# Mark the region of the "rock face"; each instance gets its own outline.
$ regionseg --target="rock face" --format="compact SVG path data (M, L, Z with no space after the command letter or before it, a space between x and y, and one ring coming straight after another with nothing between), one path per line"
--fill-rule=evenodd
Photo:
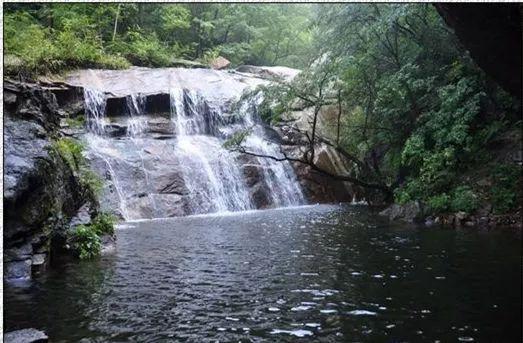
M6 279L19 278L30 278L32 271L37 272L45 268L49 260L53 241L52 237L59 236L67 229L71 218L76 215L79 209L92 200L86 199L78 178L63 159L50 152L52 138L60 136L60 121L61 115L55 95L40 85L18 84L7 81L4 84L5 99L4 104L4 140L4 247L5 275ZM97 205L89 204L91 208Z
M48 342L48 336L42 331L36 329L30 328L29 329L25 329L9 332L4 334L4 343L44 343Z
M440 3L434 5L447 24L452 27L462 44L469 50L474 61L506 90L519 99L522 95L522 85L521 81L522 67L521 53L512 53L515 51L519 52L522 48L522 21L520 4L448 4Z
M106 181L101 201L103 211L111 210L124 219L135 219L176 216L223 211L234 211L302 204L305 200L289 163L269 162L227 151L222 144L237 130L253 125L257 128L250 143L263 151L276 146L281 139L278 133L256 120L254 111L240 114L233 106L245 90L268 82L253 73L202 69L162 68L158 69L133 68L123 71L76 71L69 76L68 82L78 87L84 87L89 95L86 99L101 99L100 105L106 108L102 116L103 128L101 132L93 131L83 137L88 147L86 155L92 167ZM86 113L92 113L97 104L86 102ZM280 71L276 68L265 68L275 75ZM288 74L294 70L282 68Z
M391 220L399 220L408 222L412 223L422 221L424 218L422 205L417 201L413 201L402 205L398 204L394 204L389 207L381 212L380 211L380 215L387 216Z

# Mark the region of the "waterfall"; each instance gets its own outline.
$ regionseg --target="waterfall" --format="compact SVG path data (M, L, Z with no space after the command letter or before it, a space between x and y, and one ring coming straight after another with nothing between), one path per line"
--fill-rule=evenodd
M105 118L106 98L104 93L95 89L89 88L84 88L84 97L86 117L87 126L89 131L95 133L99 135L103 134L105 130Z
M273 159L259 157L257 160L263 171L265 181L271 191L271 197L275 206L280 207L302 204L305 204L305 198L297 180L293 169L288 161L277 161ZM263 128L260 124L257 115L257 109L263 100L262 94L259 92L253 97L242 102L239 108L239 112L240 116L244 121L243 129L249 128L252 132L247 138L244 143L245 147L251 152L261 155L272 156L282 159L283 155L279 150L279 145L269 141Z
M198 93L181 89L171 89L170 94L171 117L176 127L177 135L176 151L184 166L183 177L189 192L191 210L195 213L234 211L248 210L254 208L249 198L248 190L242 177L239 167L229 152L222 147L222 142L216 137L204 134L216 132L217 110L208 105Z
M145 109L146 97L141 94L131 94L126 97L126 101L128 113L127 126L127 135L131 140L136 148L136 151L139 156L141 168L144 175L147 192L147 196L150 202L154 217L158 215L158 208L153 194L154 192L150 179L149 174L146 168L143 154L145 145L143 139L138 138L144 134L147 128L147 121L145 117Z
M137 137L141 135L146 131L147 125L147 121L145 117L145 105L146 97L141 94L131 94L126 97L126 101L128 113L129 116L127 122L127 135L132 138Z
M88 133L85 137L93 169L111 181L113 188L106 188L101 200L103 208L117 210L125 220L129 220L197 214L251 210L258 208L290 206L304 204L305 200L290 163L244 155L224 149L225 142L236 129L249 129L253 133L245 140L249 151L264 155L281 156L279 145L270 141L257 112L261 97L241 104L240 113L229 113L231 101L236 99L230 96L221 98L222 90L211 92L209 88L195 88L178 78L175 83L169 82L169 88L149 99L145 89L129 92L121 99L108 99L106 92L88 87L84 88L85 109ZM165 105L166 94L169 100L168 113L162 112ZM215 82L226 82L225 74L220 78ZM111 114L106 113L107 105L110 101Z

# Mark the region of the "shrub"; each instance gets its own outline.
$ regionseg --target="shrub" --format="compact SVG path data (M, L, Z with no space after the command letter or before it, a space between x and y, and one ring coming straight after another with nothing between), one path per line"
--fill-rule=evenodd
M395 201L400 204L404 204L408 202L413 200L422 198L422 195L424 191L423 186L419 179L413 178L415 179L410 179L401 187L395 190L394 193Z
M427 204L431 212L436 214L437 213L443 213L449 210L450 206L450 198L445 192L441 194L430 197L427 201Z
M89 225L79 225L73 230L69 232L68 240L80 259L89 259L100 255L102 246L101 240L101 236L106 235L104 234L114 235L114 226L116 222L116 218L112 214L101 212L95 217Z
M450 206L452 211L459 212L457 211L462 211L470 213L477 209L479 206L479 201L478 196L474 193L470 187L466 186L459 186L453 192Z
M6 74L22 74L30 76L52 72L56 72L77 67L93 67L117 69L127 68L131 65L126 59L120 56L110 55L105 52L97 33L89 29L89 26L69 23L60 30L53 30L42 26L29 13L21 11L20 12L8 13L4 15L5 25L5 53L7 57L5 68Z
M85 118L82 116L80 116L76 118L66 118L65 121L67 125L73 128L79 128L83 127L85 123Z
M109 213L100 212L97 216L93 221L91 225L92 225L95 231L98 235L102 235L106 234L113 235L114 233L114 224L115 226L117 220L115 216Z
M92 226L84 225L79 225L72 232L69 239L73 248L76 252L80 259L89 259L100 255L102 246L100 237L96 232Z
M518 180L521 174L521 167L513 165L503 164L495 167L493 174L494 181L495 183L491 189L490 194L494 212L498 214L507 213L517 205L517 198Z
M240 130L236 132L227 140L223 143L223 147L226 149L233 150L241 147L242 144L245 140L251 133L251 129L247 129L245 130Z
M119 49L122 54L133 64L142 66L155 67L168 66L171 61L171 56L166 47L160 42L155 34L145 36L141 33L136 31L128 32L129 43L122 43L115 49Z
M91 170L90 170L82 153L84 148L83 144L76 140L71 138L61 138L53 143L52 148L67 164L78 177L80 185L86 190L91 192L96 197L100 195L103 189L103 182L101 178Z
M79 176L80 184L86 189L90 190L95 197L100 196L103 189L104 184L101 178L86 166L82 166L80 169Z
M210 49L204 52L203 56L200 58L200 62L201 62L204 64L210 65L210 63L220 56L220 50L217 48L213 48L215 49Z
M102 68L113 69L124 69L128 68L132 65L131 64L128 60L121 56L115 55L101 55L99 58L98 63L98 67Z

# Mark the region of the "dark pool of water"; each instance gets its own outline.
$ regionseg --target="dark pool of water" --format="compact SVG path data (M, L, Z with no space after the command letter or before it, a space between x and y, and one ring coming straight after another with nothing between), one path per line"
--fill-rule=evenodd
M521 342L521 237L513 233L416 228L385 223L362 207L311 206L302 208L264 211L225 216L192 217L134 223L118 230L117 252L98 260L66 264L25 285L4 284L5 330L33 327L45 330L53 342L166 342L177 341L200 342L262 342L266 341L347 342Z

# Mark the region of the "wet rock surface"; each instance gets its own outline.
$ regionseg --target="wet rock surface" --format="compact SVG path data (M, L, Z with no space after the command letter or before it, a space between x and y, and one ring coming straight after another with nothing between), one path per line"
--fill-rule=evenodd
M31 271L43 269L48 260L52 236L62 234L68 227L68 222L86 201L77 177L65 162L55 154L51 153L52 140L60 136L60 122L64 113L60 110L56 97L48 88L38 84L22 84L6 81L4 88L8 100L4 103L4 220L5 278L10 279L26 279L31 277Z
M393 204L389 207L381 212L380 211L380 215L387 216L391 220L400 220L408 222L419 222L423 220L423 207L419 201L413 201L407 203L403 205L397 204Z

